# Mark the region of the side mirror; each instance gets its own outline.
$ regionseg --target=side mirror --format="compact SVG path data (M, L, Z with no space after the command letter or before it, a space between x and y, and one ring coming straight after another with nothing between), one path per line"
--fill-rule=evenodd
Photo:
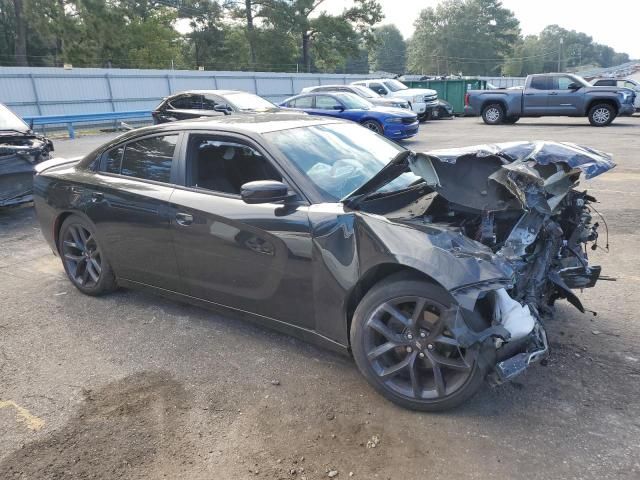
M345 110L345 107L341 105L335 105L334 104L333 109L341 112Z
M226 115L230 115L231 113L231 108L226 104L218 104L214 106L214 111L223 113Z
M569 90L577 90L581 88L581 86L574 82L573 82L569 84L568 87Z
M270 180L260 180L246 183L241 186L241 197L244 202L248 204L255 204L272 203L285 200L291 197L288 192L288 186L281 182Z

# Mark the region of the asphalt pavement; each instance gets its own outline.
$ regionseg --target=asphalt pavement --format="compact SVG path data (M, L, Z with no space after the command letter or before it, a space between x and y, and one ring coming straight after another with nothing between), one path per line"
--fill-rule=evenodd
M552 352L546 366L536 365L512 384L485 388L462 408L439 414L415 413L398 408L377 395L359 374L353 361L257 326L137 291L121 291L101 299L81 295L67 280L60 262L45 244L31 205L0 211L0 479L246 479L322 479L335 470L338 478L387 479L640 479L640 326L638 322L640 271L640 117L618 119L608 128L591 128L585 119L523 119L513 126L486 126L474 117L424 123L417 138L404 142L410 149L422 150L503 141L539 139L575 142L613 153L617 168L582 185L601 202L597 207L608 224L610 252L593 251L592 261L603 265L603 274L617 278L579 294L584 304L598 315L582 314L565 302L558 303L557 318L548 325ZM55 141L58 155L70 157L83 155L115 135L109 134Z

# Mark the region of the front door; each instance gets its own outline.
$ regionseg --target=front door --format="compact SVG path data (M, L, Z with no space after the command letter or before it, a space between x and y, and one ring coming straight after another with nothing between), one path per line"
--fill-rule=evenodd
M282 176L270 161L255 147L239 140L217 135L193 133L184 149L186 162L184 188L176 188L171 198L172 207L177 211L173 226L173 236L179 267L192 296L233 308L309 328L314 326L312 275L311 261L312 247L307 208L303 203L248 205L240 199L240 186L246 182L258 180L282 180Z
M567 116L576 115L583 110L584 95L580 89L570 89L569 85L574 84L575 80L571 77L567 76L554 76L552 79L552 90L549 92L548 107L549 114Z

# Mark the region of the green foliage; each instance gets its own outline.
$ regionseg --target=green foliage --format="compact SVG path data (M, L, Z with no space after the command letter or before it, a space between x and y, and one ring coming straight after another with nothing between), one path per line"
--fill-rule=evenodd
M374 45L370 55L370 63L374 71L381 71L399 74L403 74L406 69L407 57L406 44L400 32L395 25L387 25L376 29L374 32Z
M513 46L520 37L519 23L511 11L502 7L500 0L446 0L434 8L428 8L422 11L415 23L415 33L410 42L409 51L409 69L413 72L422 73L452 74L462 72L468 75L489 74L499 74L505 58L512 52Z
M538 35L521 38L518 19L497 0L445 0L436 7L424 9L415 23L415 34L407 45L395 25L375 27L383 18L379 0L345 0L343 11L332 14L323 11L325 0L0 0L0 65L16 65L24 60L24 48L28 65L49 66L70 63L77 67L165 68L171 67L193 69L199 66L220 70L311 71L367 73L370 69L404 73L407 69L414 73L510 74L518 75L559 69L570 69L582 65L611 66L629 61L628 55L596 43L586 34L550 25Z

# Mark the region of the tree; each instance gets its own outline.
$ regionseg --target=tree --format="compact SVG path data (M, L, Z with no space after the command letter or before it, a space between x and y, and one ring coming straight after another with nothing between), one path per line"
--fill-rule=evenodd
M265 6L263 11L267 20L275 29L289 32L299 38L302 62L306 71L311 71L313 62L323 68L334 68L338 64L343 63L346 57L357 54L360 40L371 43L373 25L382 19L382 10L378 0L351 0L349 8L345 8L340 15L331 15L325 12L318 13L325 0L273 0Z
M511 11L503 7L500 0L446 0L434 8L428 8L422 11L415 23L416 29L409 48L409 63L411 71L437 73L495 74L499 72L504 60L511 52L520 34L519 23Z
M27 34L25 13L23 0L13 0L15 24L15 63L19 66L28 66L27 57Z
M370 60L372 68L376 71L382 71L400 74L404 73L406 69L406 44L398 28L394 25L385 25L374 30L374 47L371 53Z

